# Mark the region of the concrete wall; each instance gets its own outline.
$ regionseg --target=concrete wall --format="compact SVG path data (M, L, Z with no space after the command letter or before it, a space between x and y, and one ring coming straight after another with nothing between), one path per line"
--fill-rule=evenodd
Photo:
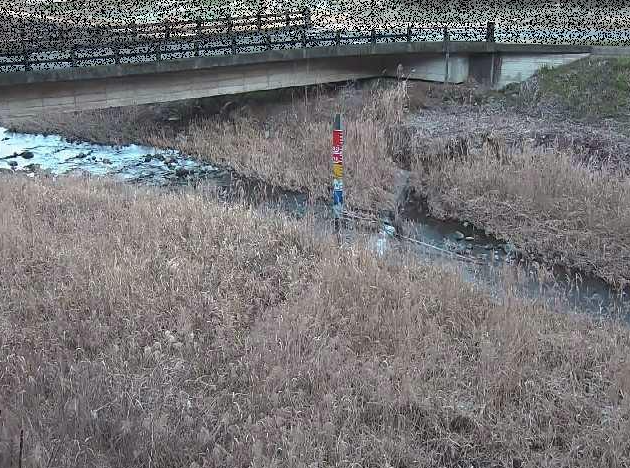
M588 56L590 54L501 54L498 74L495 78L494 83L494 88L501 88L511 83L515 83L524 81L531 77L544 66L553 67L564 65Z
M491 53L463 55L459 54L450 56L449 63L448 82L453 83L464 83L469 77L481 84L499 89L511 83L525 81L531 77L544 66L555 67L572 62L591 55L587 53L553 54ZM445 78L445 55L432 54L434 55L411 55L392 58L396 63L402 64L403 75L408 78L428 81L443 82ZM387 69L386 76L397 76L396 70Z
M592 46L592 55L599 57L630 57L630 47L626 46Z

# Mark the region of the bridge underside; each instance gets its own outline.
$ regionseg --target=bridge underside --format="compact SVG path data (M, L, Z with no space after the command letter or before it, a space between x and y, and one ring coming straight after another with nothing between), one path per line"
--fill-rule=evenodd
M543 65L557 65L579 59L589 54L583 50L550 50L545 53L538 51L531 53L482 50L455 50L448 58L437 48L409 54L391 49L390 53L356 54L320 51L319 56L308 56L298 51L291 55L234 59L226 58L209 63L197 60L187 64L182 61L178 64L163 62L149 66L125 65L79 70L53 70L42 72L19 73L0 78L0 119L6 122L31 118L46 112L67 112L163 102L248 92L386 76L396 77L400 72L412 79L460 83L471 77L492 86L503 86L509 82L525 80Z
M158 74L111 77L81 81L65 81L48 83L28 84L12 87L10 93L4 93L0 99L0 115L5 115L10 119L31 117L46 112L63 112L165 102L196 98L233 94L367 78L381 75L383 65L381 60L367 60L357 57L307 60L302 61L244 65L196 70L188 70Z

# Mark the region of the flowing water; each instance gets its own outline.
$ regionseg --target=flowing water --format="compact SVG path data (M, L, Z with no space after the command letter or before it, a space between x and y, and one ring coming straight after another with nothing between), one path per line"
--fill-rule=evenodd
M558 269L549 270L532 263L528 264L519 261L518 254L513 247L490 236L466 223L439 220L429 217L421 200L408 197L402 213L404 236L385 221L374 218L368 220L375 232L371 240L377 254L385 254L390 249L409 248L423 259L456 265L468 280L484 285L497 297L505 289L500 285L507 275L515 275L519 277L515 284L519 294L559 310L585 312L601 315L620 314L630 318L630 300L626 291L615 290L599 279L575 272ZM24 172L32 177L43 171L56 175L81 172L97 175L110 175L129 182L161 186L191 185L198 181L221 188L228 193L237 189L255 204L301 216L310 210L323 225L329 226L329 209L325 203L309 204L307 195L285 191L243 179L229 170L198 162L177 152L135 145L121 146L98 145L84 142L70 142L60 137L14 133L0 127L0 172ZM346 241L350 242L360 225L351 220L345 229ZM519 268L514 267L514 263L520 263Z

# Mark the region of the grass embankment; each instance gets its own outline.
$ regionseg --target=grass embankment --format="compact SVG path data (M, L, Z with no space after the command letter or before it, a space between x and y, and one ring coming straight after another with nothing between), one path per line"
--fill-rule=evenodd
M470 141L463 146L472 150L466 152L440 151L417 158L415 163L416 187L428 197L434 214L468 220L513 243L530 256L544 259L547 263L573 267L592 273L612 283L624 284L630 281L630 249L625 235L630 229L630 217L626 208L630 202L629 161L614 156L604 160L600 157L591 158L578 148L559 149L553 145L546 149L528 144L513 147L505 143L505 137L515 135L499 135L489 128L484 146L476 149ZM630 116L630 60L581 60L565 67L542 70L536 79L521 86L518 98L521 102L531 102L529 109L539 110L550 105L562 114L593 121L608 117L618 123Z
M170 193L83 180L36 180L0 175L0 455L1 466L15 466L20 428L24 430L24 463L25 467L128 466L330 466L511 467L546 466L621 467L630 463L628 414L630 331L620 324L555 314L510 296L498 304L450 271L420 263L407 254L378 260L360 244L339 251L330 240L319 238L310 226L219 203L199 192Z
M626 208L630 202L630 179L613 168L598 164L581 162L568 152L553 148L549 149L528 147L523 150L501 147L499 151L487 148L460 158L438 157L429 163L422 161L415 166L415 186L427 196L433 213L437 216L468 220L494 234L513 243L526 255L550 265L570 266L620 285L630 282L630 248L625 234L630 231L630 214Z
M555 68L545 68L540 71L535 79L522 84L508 85L508 91L516 92L509 100L531 110L551 108L555 111L573 118L594 121L605 119L612 119L626 122L630 121L630 58L618 58L608 59L592 57L580 60L564 66Z

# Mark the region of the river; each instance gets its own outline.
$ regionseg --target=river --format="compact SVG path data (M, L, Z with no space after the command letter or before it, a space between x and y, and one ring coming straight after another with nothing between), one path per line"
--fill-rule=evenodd
M373 232L371 242L377 255L384 255L391 249L409 249L423 259L455 265L467 280L481 284L497 296L503 293L502 281L507 275L521 278L514 284L519 295L538 301L563 312L586 312L597 315L620 314L630 318L630 300L626 291L619 292L599 279L559 269L548 271L538 266L521 262L513 247L490 236L466 223L439 220L429 217L420 200L409 197L402 212L404 235L385 223L379 221L357 224L349 219L345 231L345 242L352 242L354 232L362 229ZM44 171L54 175L85 173L97 176L112 176L123 181L166 187L189 186L202 182L219 188L227 195L236 188L257 205L290 213L300 218L310 209L322 227L330 225L328 205L324 202L308 203L307 195L285 191L243 179L228 169L198 162L178 152L136 145L120 146L97 145L85 142L69 142L61 137L15 133L0 127L0 172L22 172L33 178Z

